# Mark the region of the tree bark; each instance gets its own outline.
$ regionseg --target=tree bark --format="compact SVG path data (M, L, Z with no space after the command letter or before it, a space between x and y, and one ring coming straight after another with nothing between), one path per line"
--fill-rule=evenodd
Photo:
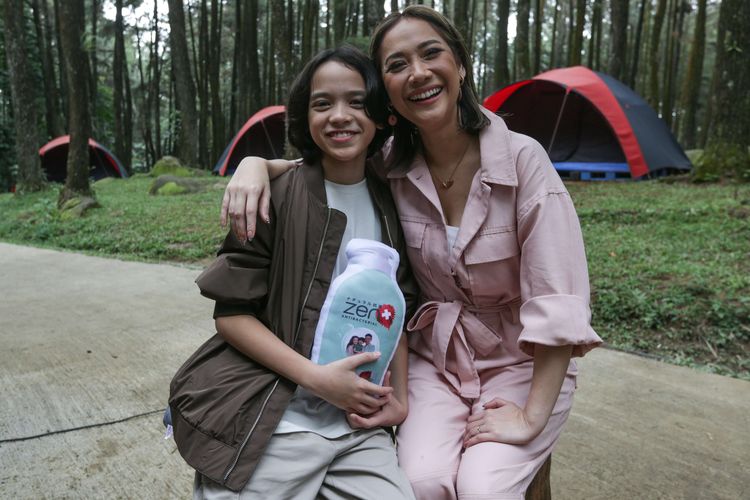
M641 47L641 40L645 16L646 0L641 0L641 4L639 10L639 14L633 47L633 55L630 67L631 69L627 83L631 88L635 89L639 63Z
M91 0L91 41L88 49L90 60L90 93L91 97L90 101L92 125L92 131L97 131L97 111L98 89L98 77L97 30L97 22L100 14L99 13L100 0Z
M715 162L725 174L741 177L746 181L750 180L750 155L747 150L750 144L750 66L750 3L745 0L723 0L720 8L719 31L724 33L723 47L717 53L715 70L721 83L717 87L715 109L705 155L708 161Z
M37 39L39 53L41 57L41 64L44 90L46 127L48 138L53 138L64 134L64 129L60 113L59 102L59 94L57 89L55 72L52 60L52 44L45 31L46 13L46 1L42 1L42 8L40 9L39 0L32 0L32 6L34 18L35 31Z
M550 68L554 68L557 66L558 38L558 23L560 15L560 0L555 0L553 15L553 19L552 34L550 48Z
M648 100L651 107L655 109L658 114L660 111L660 89L658 73L660 59L659 61L658 50L666 8L667 0L658 0L657 10L654 16L654 22L651 34L649 72L649 85Z
M346 14L347 0L333 0L333 25L334 45L339 45L344 40L346 33ZM331 2L330 0L329 0L329 7Z
M6 0L3 7L4 41L11 91L12 104L16 135L15 141L18 166L17 192L29 192L42 190L45 185L45 178L37 151L40 142L39 138L35 96L33 91L35 87L26 50L27 46L23 0Z
M91 123L89 103L89 78L88 57L83 47L84 23L84 7L83 0L66 0L60 4L60 15L61 39L67 87L76 90L68 95L68 128L70 135L70 141L67 162L67 175L65 185L60 194L58 205L62 206L67 200L79 196L93 196L89 183L89 174L90 170L88 142L91 131Z
M599 70L600 65L602 22L602 0L594 0L592 11L591 32L591 37L589 42L588 59L588 67L595 70Z
M131 172L132 154L132 125L130 122L128 108L132 109L132 104L129 103L128 80L128 68L124 43L124 23L122 15L123 0L115 0L116 15L115 20L115 39L113 61L113 101L115 145L115 154L123 163L127 170Z
M191 67L185 30L185 20L182 0L168 0L169 11L168 15L170 27L170 40L172 71L175 83L175 107L178 118L177 129L177 150L179 155L184 163L191 166L198 166L199 162L196 144L198 137L196 124L198 120L195 102L196 95L195 86L191 73Z
M533 72L536 76L541 70L542 35L542 29L544 21L544 10L545 0L535 0L534 23L534 47L533 68Z
M705 46L705 32L707 0L698 0L698 9L687 69L681 94L684 117L682 124L682 146L687 149L695 147L696 137L696 116L699 105L698 100L703 71L703 65Z
M576 6L575 27L572 39L572 44L569 56L569 66L581 65L581 54L583 46L583 33L585 21L586 0L577 0Z
M224 114L221 97L220 86L221 40L221 27L220 23L222 4L219 0L212 0L211 5L211 20L209 50L210 54L208 66L211 104L211 129L212 143L211 158L218 158L222 151L227 139L224 127Z
M497 45L495 53L494 74L494 85L495 89L499 89L510 83L510 73L508 67L508 19L510 11L510 0L498 0L497 7L497 22L496 29Z
M529 38L529 22L530 0L518 0L517 5L517 31L515 41L515 78L518 80L525 79L530 77Z
M629 0L611 0L611 20L612 24L611 35L612 52L610 58L608 73L615 78L621 80L626 74L627 33L629 4Z

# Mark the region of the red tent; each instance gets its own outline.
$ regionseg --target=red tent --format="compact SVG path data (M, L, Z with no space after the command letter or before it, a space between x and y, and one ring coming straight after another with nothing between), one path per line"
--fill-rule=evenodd
M55 138L43 146L39 150L42 166L49 182L64 182L67 174L67 158L70 140L70 136L66 135ZM126 170L120 161L106 148L89 137L89 163L91 167L90 175L96 180L106 177L119 177L124 178L128 177Z
M283 155L285 131L285 106L270 106L260 110L250 117L237 134L233 138L225 149L213 170L214 174L224 176L233 174L242 158L246 156L260 156L268 159L279 158Z
M484 106L503 117L511 130L528 135L538 140L546 149L559 172L608 173L613 179L618 173L636 178L652 173L657 175L671 171L690 170L690 162L666 125L643 99L625 85L608 75L593 71L582 66L547 71L532 78L511 84L485 99Z

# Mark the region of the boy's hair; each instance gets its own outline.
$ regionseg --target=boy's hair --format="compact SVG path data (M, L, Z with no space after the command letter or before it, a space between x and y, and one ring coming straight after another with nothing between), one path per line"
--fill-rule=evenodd
M343 45L335 48L322 50L306 64L291 86L287 107L287 132L289 141L301 154L305 162L309 164L317 162L322 157L322 153L311 137L308 122L309 104L312 79L317 69L325 63L331 61L338 62L360 74L364 81L366 93L364 103L366 115L379 126L367 151L368 157L378 151L390 134L390 129L386 124L387 111L385 95L380 78L373 64L365 53L350 45Z

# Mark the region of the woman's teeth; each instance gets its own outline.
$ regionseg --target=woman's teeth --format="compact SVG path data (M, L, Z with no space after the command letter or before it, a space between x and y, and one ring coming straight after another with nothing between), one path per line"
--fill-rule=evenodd
M413 101L417 101L424 100L436 95L442 91L442 87L438 87L426 91L416 95L410 97L409 100Z

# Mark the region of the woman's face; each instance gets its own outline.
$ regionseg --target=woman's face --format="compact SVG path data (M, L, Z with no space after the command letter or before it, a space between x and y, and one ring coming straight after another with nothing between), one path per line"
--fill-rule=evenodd
M405 118L414 124L422 131L443 127L447 124L454 125L458 123L458 103L460 82L465 75L465 69L457 60L452 50L439 33L427 22L420 19L404 18L394 25L385 35L379 50L380 65L387 93L394 108Z

